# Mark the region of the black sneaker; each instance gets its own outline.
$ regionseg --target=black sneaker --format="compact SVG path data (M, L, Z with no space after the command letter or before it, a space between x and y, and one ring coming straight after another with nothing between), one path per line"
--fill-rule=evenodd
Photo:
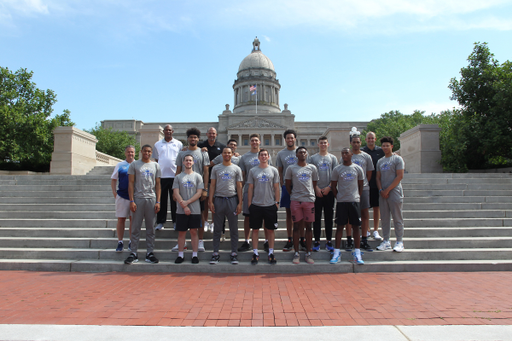
M366 242L361 241L360 246L360 248L366 250L368 252L373 252L373 250L370 245Z
M178 256L175 261L175 264L179 264L183 263L184 259L185 258L181 257Z
M304 240L301 240L300 243L300 250L302 251L306 251L306 252L308 251L307 248L306 244Z
M218 263L220 259L220 255L218 254L214 255L212 255L210 262L210 264L216 264Z
M346 247L345 249L347 252L351 252L354 247L354 245L353 240L349 240L351 241L346 241L346 245L345 243Z
M159 263L159 260L154 256L153 252L150 252L150 253L146 255L146 257L145 261L149 263L153 263L154 264Z
M238 259L236 254L234 255L232 255L230 256L231 264L234 264L235 265L239 263Z
M293 244L291 240L288 240L284 247L283 246L283 251L286 252L291 251L293 248Z
M277 262L275 258L274 254L270 254L268 257L268 263L272 265L275 265Z
M131 253L125 260L124 263L126 264L130 264L138 262L138 257L135 253Z
M312 251L317 252L321 251L320 250L320 243L319 241L315 241L314 245L312 249Z
M259 255L253 254L251 261L251 264L254 265L258 264L259 259Z
M193 256L195 257L192 257L192 264L198 264L199 262L199 260L197 256Z
M243 252L251 250L251 246L248 242L244 241L244 242L238 249L239 252Z
M264 243L264 248L265 252L267 252L268 254L269 250L269 245L268 241Z

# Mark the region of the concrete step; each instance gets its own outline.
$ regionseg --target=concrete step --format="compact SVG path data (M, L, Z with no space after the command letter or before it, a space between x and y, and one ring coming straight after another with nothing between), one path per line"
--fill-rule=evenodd
M9 192L5 191L0 194L0 196L5 198L12 197L19 197L44 198L66 198L70 197L73 198L82 197L86 198L107 197L113 198L111 190L109 191L74 191L57 191L53 192L49 191L29 191L25 192L16 190Z
M52 214L55 212L58 217L59 212L68 211L75 213L85 213L89 215L94 215L98 212L108 212L109 217L115 216L115 205L113 197L108 204L87 204L83 203L77 204L50 204L46 203L34 204L0 204L0 215L7 212L6 216L14 218L16 215L11 216L7 213L19 212L42 213Z
M512 179L512 173L406 173L403 178L413 178L417 179L422 178L442 178L451 179L449 178L458 179L473 179L471 178L480 179L498 178L503 179Z
M69 180L55 179L43 179L39 180L35 179L29 179L7 180L0 180L0 185L3 186L9 185L26 186L39 186L43 185L48 186L60 186L64 185L66 186L89 185L93 185L109 187L110 189L111 181L110 177L100 179L84 179L86 178Z
M512 184L512 177L502 178L414 178L406 176L402 179L402 184L467 184L471 183L488 184Z

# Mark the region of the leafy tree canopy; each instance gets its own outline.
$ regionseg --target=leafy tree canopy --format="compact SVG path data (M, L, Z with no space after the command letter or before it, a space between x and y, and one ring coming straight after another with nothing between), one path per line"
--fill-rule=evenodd
M31 81L33 73L21 68L14 73L7 68L0 67L0 169L18 169L40 171L48 171L53 150L53 129L58 126L71 126L75 124L70 121L70 110L64 110L63 114L50 118L53 111L52 107L56 102L56 94L51 90L42 90L36 87L35 83Z
M96 150L101 152L124 160L125 158L124 152L127 145L131 145L135 146L135 151L136 159L138 156L138 152L140 149L135 137L130 135L125 131L117 131L110 128L106 129L102 127L98 124L93 128L85 131L94 135L98 140L98 142L96 146Z

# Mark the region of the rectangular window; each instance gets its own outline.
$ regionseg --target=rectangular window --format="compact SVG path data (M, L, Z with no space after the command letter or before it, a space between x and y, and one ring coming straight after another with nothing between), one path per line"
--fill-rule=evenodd
M265 139L264 141L264 145L267 146L271 145L270 144L270 139Z
M249 144L249 140L247 139L243 139L243 144L244 146L248 146Z
M277 146L281 145L281 141L280 138L276 138L275 141L275 145L279 145Z
M311 146L315 146L316 145L316 141L314 140L310 140L310 144Z

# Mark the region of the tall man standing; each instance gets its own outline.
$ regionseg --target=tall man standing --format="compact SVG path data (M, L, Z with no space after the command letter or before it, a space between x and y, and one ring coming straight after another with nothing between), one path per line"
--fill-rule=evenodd
M308 152L305 146L297 147L296 154L298 161L296 165L292 165L287 168L285 175L286 188L290 196L290 203L291 215L293 222L293 241L295 253L293 260L293 264L299 264L300 260L299 249L299 238L302 229L306 228L306 250L305 261L309 264L315 264L311 256L312 232L311 225L315 218L314 206L315 196L320 194L320 190L317 185L319 179L318 172L315 166L307 163Z
M284 176L289 166L297 164L297 159L295 147L296 138L296 134L295 130L289 129L283 133L284 140L285 138L286 148L277 153L277 159L276 163L282 188L280 206L286 208L286 224L288 240L283 249L283 251L291 251L293 247L292 237L293 239L292 223L292 219L290 207L290 195L285 184L285 180Z
M144 145L141 150L142 155L142 159L132 162L128 170L129 178L129 185L128 190L130 202L130 209L133 213L133 227L131 239L131 253L124 262L126 264L131 264L138 261L138 254L137 254L141 228L143 219L145 220L146 230L146 241L147 247L145 261L151 263L157 263L160 261L153 255L155 236L153 223L156 215L160 209L160 199L161 191L160 182L161 172L158 163L151 161L152 147L149 145Z
M376 136L374 132L368 132L366 136L366 141L367 145L361 149L365 152L371 156L374 168L372 172L372 176L369 181L370 195L370 206L373 210L374 230L372 235L375 240L382 240L382 237L379 235L378 230L380 217L379 202L379 195L376 180L376 167L377 163L380 158L384 157L384 153L381 147L375 145L376 140Z
M216 140L217 136L217 132L214 127L210 127L207 132L207 140L204 141L198 144L198 148L206 148L210 162L209 165L209 171L211 174L212 168L214 165L213 161L218 155L222 154L223 150L226 146ZM203 212L204 230L208 230L209 226L208 219L208 205L205 204ZM208 179L208 182L205 182L205 187L207 187L207 191L209 189L210 179ZM208 183L208 187L206 185Z
M242 210L242 173L239 167L231 163L231 159L233 152L230 147L225 147L222 154L223 158L223 163L213 167L212 172L210 177L211 181L209 193L209 207L213 215L214 226L213 241L213 252L210 264L217 264L220 258L219 250L222 228L222 224L225 218L227 218L230 231L231 251L231 264L238 264L237 252L238 234L238 215Z
M280 194L278 170L268 164L270 156L266 149L260 149L258 153L259 165L252 168L247 176L248 192L247 196L250 215L250 226L253 231L252 236L254 253L250 264L256 265L259 259L258 246L258 234L264 220L269 249L268 247L268 262L273 265L277 263L274 254L275 231L278 227L277 214L279 203L278 199Z
M130 201L128 191L129 180L128 171L130 164L134 161L135 153L135 146L130 145L125 148L125 161L119 162L115 167L111 177L111 187L115 199L117 223L116 229L118 240L118 245L115 252L123 252L124 244L123 242L126 218L130 217L130 227L129 231L131 240L132 218L130 212ZM117 192L116 190L117 180L119 180L119 186ZM131 251L131 244L129 244L128 251Z
M163 229L167 218L168 198L170 194L171 214L172 220L174 224L174 228L176 228L176 203L173 198L172 191L173 182L176 175L176 157L183 147L182 142L172 137L174 131L171 125L167 124L164 128L164 139L156 142L154 146L153 157L160 166L162 175L161 182L161 208L157 215L157 224L155 228L157 230Z
M317 168L319 176L318 186L320 190L319 194L315 200L315 220L313 224L315 242L312 250L316 252L320 251L321 223L322 209L324 212L324 219L326 239L325 249L331 252L334 248L331 241L332 237L333 219L334 206L335 198L331 189L331 177L332 171L338 164L337 158L332 154L328 153L329 142L326 136L321 136L318 140L319 152L310 157L309 162Z
M393 154L393 145L394 141L392 137L384 137L379 140L386 157L380 159L377 164L377 176L376 180L380 195L380 203L382 218L383 241L376 249L380 251L391 249L391 245L389 241L390 237L390 218L393 218L396 241L393 251L400 252L404 251L403 236L404 232L403 217L403 192L401 184L404 174L405 165L403 160L400 156Z
M176 175L180 174L182 171L184 157L187 155L193 155L194 161L193 170L201 176L203 177L203 181L205 185L208 183L209 169L210 160L207 153L203 152L198 147L198 143L200 136L200 131L196 128L191 128L186 131L188 144L186 149L179 152L176 161L177 168ZM198 249L201 253L205 251L203 238L204 234L204 229L200 228L198 232ZM207 192L204 188L201 198L202 203L201 209L204 209L205 204L207 197ZM178 251L179 247L178 243L171 251ZM186 248L186 243L184 247Z

